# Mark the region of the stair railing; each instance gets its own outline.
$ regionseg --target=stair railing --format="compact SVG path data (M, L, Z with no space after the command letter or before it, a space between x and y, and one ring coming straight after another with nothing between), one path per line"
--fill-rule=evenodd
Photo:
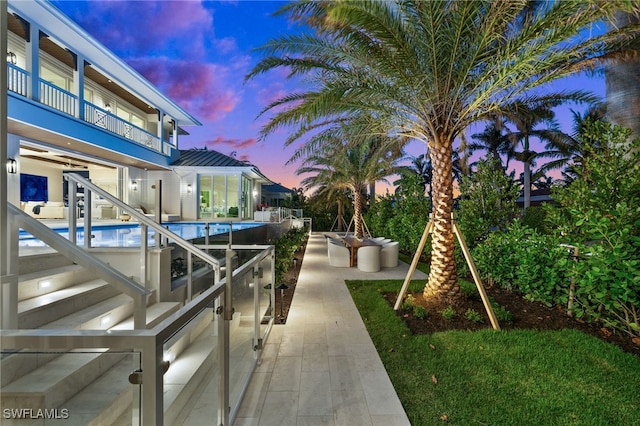
M78 174L66 173L64 177L69 181L68 192L69 206L76 206L78 188L84 188L85 195L84 234L84 245L87 249L91 248L91 206L92 192L105 199L117 207L125 211L139 222L141 229L140 263L141 267L141 279L146 286L147 279L147 255L149 232L150 228L156 232L156 243L161 246L167 244L168 239L187 253L188 274L187 288L188 300L192 299L192 257L195 256L211 266L214 272L214 283L220 281L221 262L217 259L161 225L111 194ZM76 243L77 217L76 208L69 207L69 237L72 242Z
M6 209L16 224L67 258L88 270L134 300L134 329L146 329L146 313L147 297L150 291L112 267L81 248L30 216L9 202Z

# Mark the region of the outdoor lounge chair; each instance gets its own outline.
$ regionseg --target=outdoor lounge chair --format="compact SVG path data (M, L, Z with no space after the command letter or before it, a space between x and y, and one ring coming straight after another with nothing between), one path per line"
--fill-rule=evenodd
M377 245L371 245L367 246L363 246L358 249L357 256L357 266L360 271L367 272L376 272L380 270L380 260L381 246Z
M336 267L350 267L350 253L349 249L339 242L338 243L328 240L328 249L329 265Z
M383 244L381 251L381 267L398 267L399 248L399 244L396 240L385 244Z

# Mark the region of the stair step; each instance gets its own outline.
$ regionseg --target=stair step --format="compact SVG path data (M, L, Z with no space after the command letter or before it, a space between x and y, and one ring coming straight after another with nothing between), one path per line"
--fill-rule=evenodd
M87 269L75 264L71 264L20 275L19 279L18 300L21 301L43 295L89 281L95 278Z
M25 300L18 303L18 328L36 328L55 320L59 319L83 308L119 294L117 290L106 282L100 279L91 281Z
M119 322L121 319L129 317L133 311L133 301L128 295L120 294L80 310L57 320L44 325L40 328L53 329L107 329L113 324ZM102 320L107 315L109 315L109 322L101 324Z
M119 361L103 374L79 392L69 400L64 402L63 407L69 411L69 419L48 420L46 425L69 425L71 420L73 424L98 426L102 425L131 424L133 393L138 391L136 387L128 382L128 377L130 373L139 368L139 365L134 365L134 354L125 354L123 359Z
M178 302L159 302L147 307L147 327L152 328L170 315L178 310L182 305ZM112 330L132 330L134 321L133 317L130 317L110 328Z
M51 361L44 366L39 368L3 387L0 394L3 407L15 407L36 409L49 409L62 406L69 399L107 371L115 364L123 359L124 355L119 353L85 352L68 352Z

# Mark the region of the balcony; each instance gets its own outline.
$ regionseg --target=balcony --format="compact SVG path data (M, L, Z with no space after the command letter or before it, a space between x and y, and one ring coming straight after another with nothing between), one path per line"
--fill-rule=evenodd
M77 119L78 111L84 112L79 119L140 145L164 155L171 155L171 143L163 143L159 137L129 122L124 120L97 106L85 101L80 102L77 96L46 81L40 80L39 84L40 96L38 102ZM30 74L18 66L11 64L7 64L8 68L7 79L7 90L24 97L29 97Z

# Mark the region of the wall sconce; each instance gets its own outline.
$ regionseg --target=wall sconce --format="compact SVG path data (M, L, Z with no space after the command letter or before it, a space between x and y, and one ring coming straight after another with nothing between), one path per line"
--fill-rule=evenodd
M7 63L9 63L13 65L16 65L17 61L17 57L15 53L11 51L8 51L6 59Z
M135 180L131 182L131 188L133 191L137 191L137 180L136 182Z
M108 102L106 105L105 103L105 107L106 111L110 113L111 111L111 106Z
M7 161L6 165L7 173L12 174L16 174L17 172L17 162L16 160L12 158L8 158Z
M258 195L258 191L257 189L253 189L252 194L255 199Z
M192 186L191 184L187 184L187 185L186 189L188 194L191 194L192 192Z

